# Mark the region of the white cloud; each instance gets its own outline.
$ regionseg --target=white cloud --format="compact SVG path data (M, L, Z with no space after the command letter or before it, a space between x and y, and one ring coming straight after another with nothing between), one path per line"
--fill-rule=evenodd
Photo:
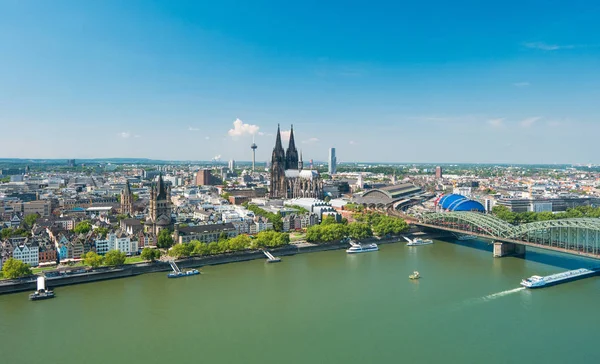
M319 141L319 139L315 137L311 137L313 138L310 138L306 140L302 141L302 143L307 144L311 144L315 143Z
M554 51L558 50L565 49L584 48L589 46L587 45L566 45L550 44L542 42L527 42L522 44L529 49L534 49L546 51Z
M200 129L195 127L189 126L188 130L191 131L195 131L193 132L200 131Z
M528 82L519 82L512 84L517 87L526 87L530 86L530 83Z
M244 123L243 121L238 118L233 123L233 128L228 131L229 136L236 137L242 136L245 135L252 135L256 134L259 130L259 128L257 125L249 124Z
M556 127L561 125L561 122L555 120L553 121L549 121L547 124L552 127Z
M221 159L221 155L217 155L213 157L213 160L218 161Z
M487 122L490 125L495 128L499 128L504 126L504 118L495 118L497 119L492 119Z
M131 137L131 133L129 132L122 132L117 135L120 137L126 139Z
M527 42L523 44L523 45L528 48L541 50L550 51L558 50L560 49L564 47L554 44L549 44L542 42Z
M349 143L351 145L356 145L357 144L354 140L350 140Z
M528 128L532 126L539 120L543 117L529 117L531 118L527 118L521 121L520 125L523 127Z

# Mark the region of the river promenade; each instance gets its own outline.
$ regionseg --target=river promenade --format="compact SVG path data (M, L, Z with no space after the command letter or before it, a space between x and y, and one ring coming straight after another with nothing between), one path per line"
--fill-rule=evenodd
M131 264L117 267L104 267L88 272L57 277L51 277L46 280L49 288L100 281L104 280L131 277L147 273L165 272L172 270L168 262L156 261ZM177 265L181 268L197 268L209 265L215 265L247 261L265 258L264 252L257 250L227 253L210 256L194 257L177 260ZM336 242L324 244L316 244L304 242L299 242L270 250L275 256L285 256L324 251L344 249L349 247L348 242ZM36 286L35 276L20 279L0 281L0 295L26 291L35 290ZM404 241L402 236L393 236L389 238L371 238L361 241L365 243L389 244Z

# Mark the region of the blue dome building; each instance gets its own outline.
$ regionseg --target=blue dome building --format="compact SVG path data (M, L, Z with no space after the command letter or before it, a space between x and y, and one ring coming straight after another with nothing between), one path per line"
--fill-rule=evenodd
M449 211L466 211L485 212L485 208L480 202L473 200L469 199L463 195L455 194L449 194L441 197L438 202L438 205L441 209Z

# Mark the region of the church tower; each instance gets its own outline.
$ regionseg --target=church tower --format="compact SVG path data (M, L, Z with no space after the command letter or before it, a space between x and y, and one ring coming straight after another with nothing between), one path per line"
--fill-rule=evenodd
M169 228L172 224L171 215L171 190L170 185L167 185L164 181L161 173L157 183L152 185L150 192L150 200L148 212L148 217L145 223L146 231L156 234L161 230L165 228Z
M285 187L285 178L286 160L286 156L282 144L281 139L280 128L278 124L278 128L276 138L276 143L272 153L271 167L270 192L270 198L281 198L285 197L286 190Z
M121 206L121 214L125 214L132 215L133 213L133 194L132 194L130 186L129 181L126 181L126 184L124 188L121 192L120 202Z
M303 166L302 151L300 151L300 158L298 164L298 168L300 171L303 170Z
M296 148L295 143L293 129L293 124L291 127L289 143L285 156L286 161L285 164L285 169L298 169L298 164L299 160L298 156L298 152Z

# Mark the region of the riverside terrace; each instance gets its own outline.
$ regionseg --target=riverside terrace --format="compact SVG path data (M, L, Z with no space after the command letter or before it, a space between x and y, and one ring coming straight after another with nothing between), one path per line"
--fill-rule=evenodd
M512 225L494 216L475 212L444 212L425 214L418 217L403 216L409 223L426 228L455 232L455 233L475 235L482 238L494 240L494 256L517 255L524 255L526 246L600 259L600 219L594 218L576 218L535 222L518 225Z

